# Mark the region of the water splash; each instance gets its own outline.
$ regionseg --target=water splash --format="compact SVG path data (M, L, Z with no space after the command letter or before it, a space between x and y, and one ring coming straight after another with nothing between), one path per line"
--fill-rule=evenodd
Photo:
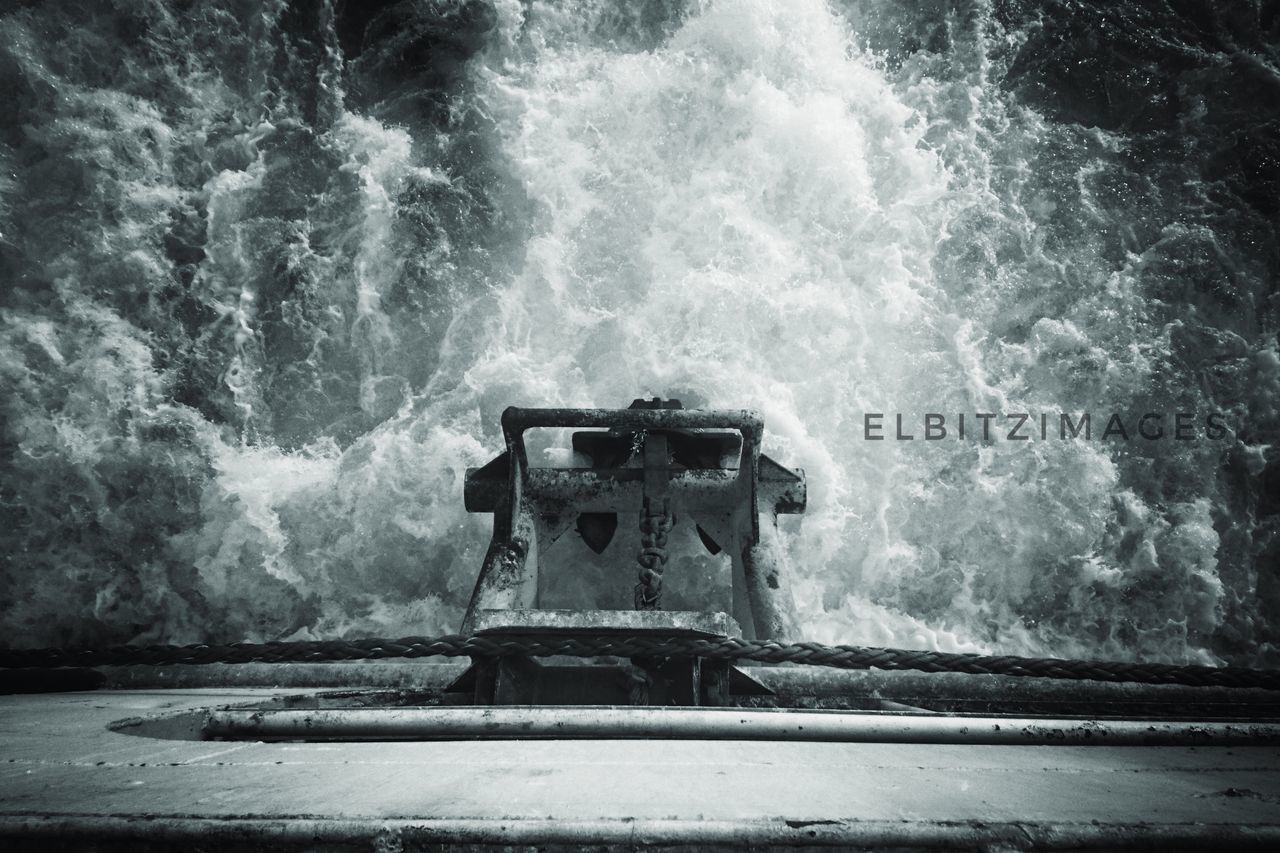
M767 453L810 472L810 512L783 529L812 639L933 648L1200 661L1270 659L1280 604L1273 568L1276 507L1269 503L1280 384L1265 246L1277 245L1254 201L1214 198L1238 177L1171 146L1209 146L1226 107L1193 95L1210 84L1184 74L1186 106L1124 127L1100 89L1049 86L1043 45L1073 43L1081 10L1061 3L1037 18L978 2L915 8L889 2L483 3L336 10L329 4L241 4L250 14L210 0L182 27L165 5L100 7L81 21L49 4L6 14L2 79L23 96L2 141L4 324L6 561L0 637L13 644L429 633L455 629L487 542L487 521L462 511L461 477L499 446L498 414L506 405L618 405L654 393L710 406L759 408L767 419ZM1049 412L1224 411L1233 431L1225 442L865 442L863 413ZM632 570L627 529L605 559L566 539L551 598L567 605L624 606ZM722 598L726 572L684 530L667 573L673 605L699 607ZM1129 22L1143 51L1202 35L1173 17ZM1274 56L1244 44L1237 51L1274 70Z

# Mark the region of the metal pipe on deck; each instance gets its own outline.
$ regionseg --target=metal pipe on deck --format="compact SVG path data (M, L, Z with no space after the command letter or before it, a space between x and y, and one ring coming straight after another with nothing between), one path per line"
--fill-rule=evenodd
M210 712L203 733L208 739L333 741L354 740L559 739L664 739L981 744L1144 746L1190 746L1259 745L1280 743L1280 724L1245 721L1182 721L1139 719L1038 718L982 716L913 715L726 708L578 706L473 706L376 709L369 708L271 711L223 709Z

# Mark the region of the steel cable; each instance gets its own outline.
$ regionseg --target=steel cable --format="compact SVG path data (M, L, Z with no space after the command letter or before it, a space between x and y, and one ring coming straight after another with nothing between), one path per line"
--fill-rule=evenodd
M109 665L162 665L265 662L270 663L368 660L441 656L485 658L527 656L697 657L720 660L799 664L850 669L908 670L1154 684L1280 689L1280 670L1002 656L810 643L785 644L736 638L670 637L603 634L564 636L472 636L450 635L434 638L369 639L324 641L140 646L126 645L97 649L0 649L0 668L91 667Z

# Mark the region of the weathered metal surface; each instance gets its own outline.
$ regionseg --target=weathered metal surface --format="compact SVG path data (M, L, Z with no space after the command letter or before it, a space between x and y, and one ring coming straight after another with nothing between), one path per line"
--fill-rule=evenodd
M1122 846L1149 849L1277 849L1280 845L1280 748L1267 746L1193 747L1028 746L933 744L614 740L279 743L164 741L112 732L106 726L124 717L261 700L272 691L95 692L0 698L0 843L8 849L87 847L124 850L151 844L161 849L465 849L489 845L632 849L653 845L694 849L781 849L807 845L837 848L1112 849Z
M217 710L209 715L204 732L211 738L266 740L417 740L484 738L662 739L857 742L868 743L1147 746L1231 746L1280 744L1280 724L1263 722L1200 722L1152 720L943 716L729 708L505 707L477 708L437 707L430 708L279 710Z
M731 429L741 433L747 444L759 441L763 428L763 422L759 414L750 410L709 410L674 408L585 409L563 408L527 408L509 407L503 412L501 423L510 447L516 437L531 428L605 428L621 431L715 429Z
M476 633L520 634L627 633L655 633L664 635L737 636L741 630L728 614L721 612L679 611L555 610L483 610L478 612L475 622Z
M530 498L550 503L559 503L582 511L619 512L637 508L643 490L644 470L639 468L582 469L530 468L526 473L525 492ZM672 471L667 488L672 497L689 505L708 510L732 510L742 501L736 474L732 470L714 469ZM509 484L506 480L475 473L469 475L464 488L465 505L470 512L493 512L503 503ZM759 490L760 504L778 513L797 513L805 511L804 483L779 479L761 481ZM486 469L469 469L479 473Z
M798 636L782 553L770 544L778 513L802 512L806 503L804 473L788 469L760 454L762 420L753 412L683 410L676 401L635 401L630 409L507 409L502 417L506 451L480 469L468 469L463 498L469 511L494 513L493 538L463 624L464 633L472 629L479 609L536 607L541 579L538 553L575 525L591 549L603 553L614 534L618 514L635 513L641 522L642 542L640 581L634 592L637 609L660 608L666 529L678 518L688 519L711 552L727 551L731 559L734 613L746 636L788 640ZM609 431L574 434L573 449L591 458L592 468L530 467L523 434L532 428L603 427Z
M46 851L52 841L58 849L115 850L293 850L394 851L534 850L547 852L651 849L688 851L833 849L857 851L906 850L1014 851L1040 849L1069 850L1275 850L1280 843L1280 828L1270 825L1200 824L1063 824L1025 820L928 824L899 820L811 820L765 819L726 821L660 819L575 821L470 819L466 820L290 818L214 820L188 817L42 816L0 820L0 836L16 851Z
M1256 689L1080 682L987 675L839 670L806 666L762 667L748 665L741 668L768 689L763 697L747 698L745 689L733 689L740 701L770 705L781 703L793 707L872 708L878 701L892 701L936 711L1060 716L1081 714L1166 717L1237 718L1280 718L1280 692ZM324 663L101 667L106 689L179 689L244 687L349 688L407 688L440 692L465 672L468 663L430 660L407 663L394 661L360 661ZM625 618L633 611L608 611ZM664 616L680 615L676 612L659 612Z
M643 468L611 467L566 469L531 467L525 473L526 487L532 495L546 501L559 501L611 511L632 507L642 491L644 472ZM669 475L669 489L674 496L709 507L733 508L738 500L738 475L735 467L674 470ZM805 481L766 456L762 460L759 482L760 503L782 514L804 513L807 500ZM464 487L464 504L470 512L493 512L504 501L509 485L509 470L504 453L482 468L470 468Z
M644 483L639 525L641 544L637 559L639 565L638 582L632 591L635 610L659 610L662 606L662 582L668 557L667 553L668 535L675 522L669 488L672 462L667 434L655 432L646 434L643 439Z
M794 608L787 568L776 526L761 527L759 539L743 548L741 560L744 583L756 636L770 638L799 638L800 630Z
M523 657L478 660L448 688L449 693L467 693L479 705L569 704L706 705L727 705L730 701L730 677L734 669L725 661L710 661L688 656L653 660L614 660L576 661L568 665L549 665ZM717 637L737 636L741 630L728 614L688 611L530 610L485 610L475 613L474 628L477 634L517 637L609 633ZM738 678L752 693L767 694L768 690L738 671Z

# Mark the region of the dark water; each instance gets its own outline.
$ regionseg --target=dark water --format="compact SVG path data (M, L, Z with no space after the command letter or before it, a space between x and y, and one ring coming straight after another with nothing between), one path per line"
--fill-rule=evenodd
M461 508L462 473L498 451L497 416L506 405L619 405L651 393L764 412L771 456L809 471L810 513L785 531L810 638L893 645L1200 662L1274 663L1280 631L1280 386L1276 283L1280 274L1280 3L892 2L333 2L85 0L10 4L0 19L0 280L3 284L0 641L13 646L427 633L455 630L487 541L487 520ZM1048 412L1049 439L865 442L865 412L901 413L919 432L924 413ZM559 603L625 607L633 573L629 555L593 561L576 541L560 548ZM1107 414L1194 413L1194 438L1053 440L1059 412ZM702 608L723 599L724 568L685 536L668 573L670 606ZM1222 412L1228 434L1207 438L1203 417Z

